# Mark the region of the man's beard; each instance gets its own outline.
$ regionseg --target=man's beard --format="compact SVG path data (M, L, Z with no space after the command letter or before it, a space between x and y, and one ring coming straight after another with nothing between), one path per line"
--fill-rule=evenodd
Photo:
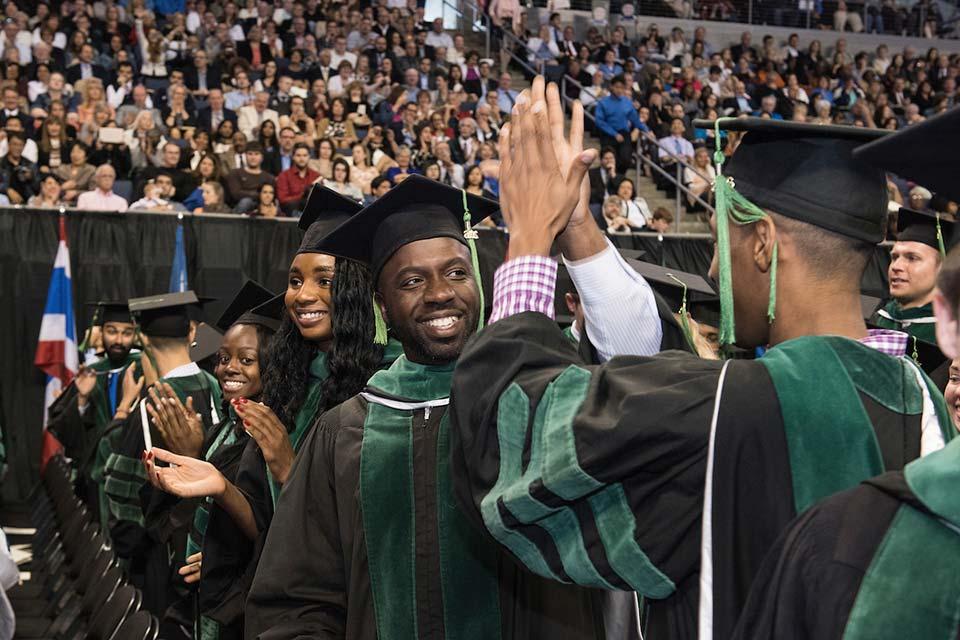
M106 348L106 356L110 363L115 367L124 364L129 354L131 349L120 344L116 344Z

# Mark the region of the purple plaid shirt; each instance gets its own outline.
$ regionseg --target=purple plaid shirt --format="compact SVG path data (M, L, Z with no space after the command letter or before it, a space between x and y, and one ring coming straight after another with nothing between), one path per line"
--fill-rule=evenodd
M554 320L554 300L558 264L549 257L527 255L510 260L501 265L495 272L493 308L489 323L517 314L528 311L539 312ZM881 329L870 329L867 336L859 341L863 344L889 356L905 356L909 337L905 332Z

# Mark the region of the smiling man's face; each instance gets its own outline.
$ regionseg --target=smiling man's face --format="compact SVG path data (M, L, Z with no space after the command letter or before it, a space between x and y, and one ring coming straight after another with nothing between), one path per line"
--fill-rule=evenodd
M388 325L401 343L408 358L412 361L424 364L444 364L456 359L460 354L466 342L476 329L479 310L479 293L472 269L469 251L465 245L451 238L441 237L412 242L399 248L385 264L379 277L377 297Z

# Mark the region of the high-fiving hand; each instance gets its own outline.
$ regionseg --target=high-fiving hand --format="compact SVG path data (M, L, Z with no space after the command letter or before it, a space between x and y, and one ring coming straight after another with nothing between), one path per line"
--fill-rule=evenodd
M530 90L526 90L517 98L510 123L501 130L500 139L501 167L501 209L510 231L509 258L527 255L549 256L553 241L564 231L578 206L586 173L596 156L595 150L582 151L582 109L577 102L574 107L575 122L571 127L570 140L564 138L562 108L556 86L551 86L548 98L543 77L537 76Z

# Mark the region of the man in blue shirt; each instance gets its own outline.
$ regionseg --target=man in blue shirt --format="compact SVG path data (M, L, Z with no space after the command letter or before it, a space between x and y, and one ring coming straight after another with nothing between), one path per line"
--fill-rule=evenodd
M618 75L611 80L611 94L598 102L595 111L595 121L601 135L601 148L610 147L615 150L618 173L624 173L632 165L634 148L641 131L646 132L650 130L641 122L630 98L625 95L626 86L623 75Z

